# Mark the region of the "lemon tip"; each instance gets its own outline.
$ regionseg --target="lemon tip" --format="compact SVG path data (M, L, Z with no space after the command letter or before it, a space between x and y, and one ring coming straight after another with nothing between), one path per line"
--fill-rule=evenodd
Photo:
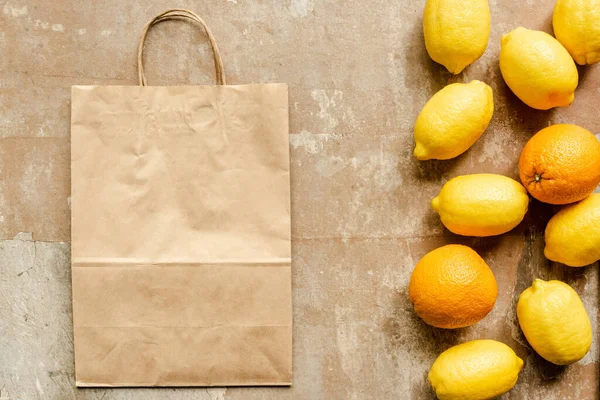
M517 356L516 359L517 367L519 371L523 368L524 364L524 362L521 358Z
M439 208L439 205L440 201L439 196L437 196L431 200L431 205L432 209L436 211L437 212Z
M532 288L535 290L542 289L545 283L546 283L544 280L540 279L535 279L532 284Z
M450 73L454 75L457 75L461 73L466 67L467 66L448 66L447 68Z
M507 44L511 39L514 34L517 34L527 29L523 28L524 27L517 27L509 32L502 35L501 40L501 45L503 46Z
M547 245L544 248L544 256L549 259L551 260L550 255L551 252L550 251Z
M567 106L571 104L574 100L575 96L575 93L573 92L568 95L570 96L567 96L566 100L567 104L566 104Z
M419 160L428 160L429 158L428 153L424 146L421 144L417 142L414 149L413 153L415 157Z

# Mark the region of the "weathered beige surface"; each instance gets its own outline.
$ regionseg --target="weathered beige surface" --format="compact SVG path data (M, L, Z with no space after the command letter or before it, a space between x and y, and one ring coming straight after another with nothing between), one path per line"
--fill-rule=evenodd
M175 399L433 399L424 376L437 354L453 344L478 337L505 341L527 362L515 389L502 399L599 399L598 265L574 270L544 260L542 233L553 207L533 202L525 223L507 236L484 239L460 238L448 233L427 204L444 182L455 175L474 171L497 172L517 178L517 158L524 143L536 131L552 123L571 122L600 133L598 110L600 91L600 65L580 69L581 84L571 107L547 112L530 110L511 94L501 79L497 61L500 35L519 25L551 32L552 1L492 0L492 38L484 56L456 78L426 57L421 30L422 0L392 2L304 0L122 1L0 0L0 239L0 355L0 399ZM70 86L76 84L136 84L135 55L138 34L148 19L168 7L188 7L205 17L220 45L230 83L288 82L290 90L294 312L294 384L293 388L165 389L74 389L70 291L69 130ZM427 327L413 313L405 291L413 265L426 252L445 243L472 244L488 262L499 280L499 300L490 315L473 327L451 332ZM518 294L536 277L564 279L582 295L596 331L592 351L580 362L565 369L551 366L532 353L519 329L514 310ZM467 153L449 162L417 162L411 155L413 121L428 98L447 83L480 79L493 87L497 111L487 132ZM170 23L149 32L147 74L150 84L212 83L214 74L207 41L202 32L185 23Z

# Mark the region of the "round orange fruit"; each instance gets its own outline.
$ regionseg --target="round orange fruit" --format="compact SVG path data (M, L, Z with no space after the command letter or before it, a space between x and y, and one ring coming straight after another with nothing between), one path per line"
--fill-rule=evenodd
M472 248L461 245L446 245L427 253L417 264L411 276L409 287L409 298L413 305L416 313L428 324L439 328L452 329L466 327L474 324L486 316L494 306L497 296L498 290L496 281L492 271L483 259Z
M519 165L520 178L523 184L531 195L538 200L547 203L560 205L567 204L582 200L591 194L600 183L600 141L589 131L579 126L568 124L556 124L543 129L534 135L525 146L520 156Z

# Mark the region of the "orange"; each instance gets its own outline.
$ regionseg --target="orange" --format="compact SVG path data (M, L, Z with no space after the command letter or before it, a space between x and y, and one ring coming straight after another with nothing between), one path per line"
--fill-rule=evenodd
M519 164L520 179L530 194L535 198L543 202L553 204L567 204L582 200L591 194L600 183L600 143L591 132L579 126L567 124L556 124L543 129L534 135L525 146L521 154Z
M413 305L416 313L428 324L440 328L453 329L472 325L486 316L494 306L497 296L498 290L496 281L492 271L483 259L472 248L462 245L446 245L427 253L417 264L411 276L409 287L409 298Z

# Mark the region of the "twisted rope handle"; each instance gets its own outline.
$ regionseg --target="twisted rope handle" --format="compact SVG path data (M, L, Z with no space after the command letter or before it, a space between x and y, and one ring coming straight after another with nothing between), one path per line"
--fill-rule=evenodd
M143 59L143 49L148 30L153 26L161 22L176 19L187 19L198 23L203 27L209 39L212 48L214 61L216 72L216 81L218 85L226 85L226 80L222 61L220 53L214 37L203 19L193 12L185 9L171 9L161 13L148 22L143 29L139 41L137 56L138 76L140 86L147 86L147 80L144 72Z

